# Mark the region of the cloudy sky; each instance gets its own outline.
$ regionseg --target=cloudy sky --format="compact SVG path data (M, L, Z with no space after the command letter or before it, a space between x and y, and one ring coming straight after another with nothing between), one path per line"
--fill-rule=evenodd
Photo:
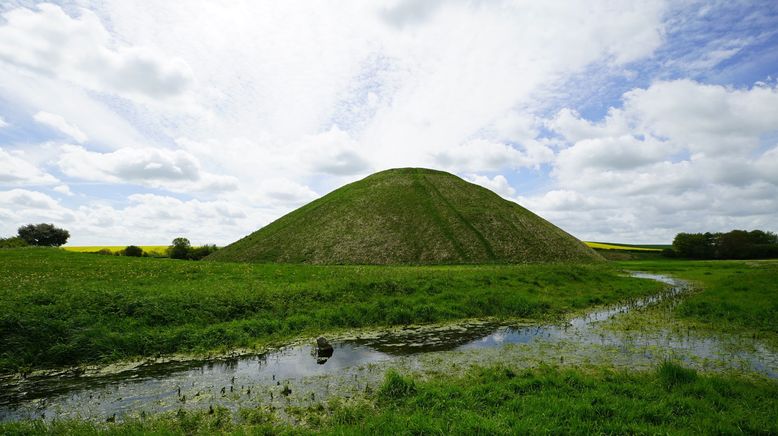
M638 1L422 0L242 1L131 2L118 0L42 2L3 0L0 13L0 236L11 236L24 223L51 222L71 230L71 245L166 244L176 236L187 236L195 243L228 243L343 184L389 167L420 166L448 170L520 203L583 240L627 242L670 242L676 232L759 228L778 232L778 4L774 1Z

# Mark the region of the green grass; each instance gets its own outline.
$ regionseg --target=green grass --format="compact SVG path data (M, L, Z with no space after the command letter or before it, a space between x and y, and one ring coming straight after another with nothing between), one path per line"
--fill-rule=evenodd
M620 266L626 269L665 273L694 282L700 291L683 299L674 309L675 315L681 319L691 321L719 331L740 331L770 334L773 339L778 339L778 261L702 261L656 260L646 261L620 262Z
M418 380L392 372L387 374L383 385L372 395L347 401L339 400L305 409L286 410L304 423L296 427L278 421L267 408L241 409L236 421L227 409L179 412L133 420L120 424L98 424L80 421L56 421L48 426L39 421L0 424L0 432L11 435L42 434L204 434L223 433L246 434L303 434L312 433L346 435L382 434L393 435L428 434L733 434L776 434L778 430L778 385L773 381L747 379L739 376L702 374L669 362L652 372L625 372L601 368L585 369L544 367L519 371L504 367L475 368L462 376L452 377L443 375L427 380Z
M196 352L263 345L297 336L347 328L441 322L473 317L528 318L548 318L596 304L609 303L656 291L659 284L621 276L615 267L605 264L568 265L564 264L409 267L292 265L178 261L169 259L96 256L55 249L24 248L0 250L0 337L4 338L0 356L1 372L93 362L109 362L137 356L153 356L159 353Z
M415 168L386 170L340 188L286 215L257 231L209 256L207 260L262 262L280 262L326 264L473 264L574 261L579 262L602 262L600 256L584 244L547 221L515 203L504 199L493 192L446 172Z

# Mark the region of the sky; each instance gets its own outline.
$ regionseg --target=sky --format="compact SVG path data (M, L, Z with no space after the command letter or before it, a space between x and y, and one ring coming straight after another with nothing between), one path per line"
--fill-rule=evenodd
M44 2L4 0L0 5L0 237L15 235L18 226L45 221L70 230L70 245L164 245L182 235L196 244L227 244L338 187L384 169L414 166L447 170L519 203L582 240L633 243L670 243L676 233L760 229L778 232L778 3L774 1L618 1L422 0L243 1L131 2L117 0Z

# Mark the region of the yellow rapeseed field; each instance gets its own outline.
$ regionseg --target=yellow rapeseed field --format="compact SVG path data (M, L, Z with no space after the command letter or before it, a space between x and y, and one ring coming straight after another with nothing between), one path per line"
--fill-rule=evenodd
M584 243L590 247L596 249L620 250L641 251L661 251L660 249L654 248L647 248L628 246L595 242L588 242L588 241Z
M122 250L126 248L126 246L64 246L62 248L68 251L79 252L96 252L105 249L109 250L114 253ZM148 253L152 253L165 254L168 246L141 246L139 247Z

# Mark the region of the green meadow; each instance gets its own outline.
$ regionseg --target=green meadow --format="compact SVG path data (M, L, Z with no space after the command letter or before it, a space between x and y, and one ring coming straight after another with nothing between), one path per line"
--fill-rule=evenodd
M778 345L778 260L747 260L729 261L647 260L622 262L617 264L626 269L662 273L690 281L697 291L683 299L673 308L673 313L679 322L693 323L694 325L721 332L738 332L763 336Z
M100 256L44 248L0 249L0 335L5 343L0 352L0 367L4 373L86 363L107 363L125 359L173 353L204 353L242 347L259 347L301 336L321 334L337 329L431 323L481 317L547 319L594 305L613 303L658 291L659 284L625 277L616 266L604 264L549 264L461 266L331 266L178 261L171 259Z
M716 332L736 333L762 338L774 348L778 343L778 261L714 261L650 260L579 264L473 265L461 266L337 266L203 262L93 255L46 248L0 249L0 305L1 369L6 374L81 364L104 363L176 353L198 354L283 344L295 339L355 328L435 323L474 318L557 320L569 314L658 292L663 287L655 282L627 277L625 271L665 273L692 282L694 291L672 303L670 322ZM646 372L600 363L578 367L558 361L523 370L501 362L423 376L389 370L378 387L351 398L334 398L306 407L288 407L282 414L261 404L236 410L212 407L132 417L115 423L82 420L28 421L0 423L1 434L369 434L613 434L778 434L778 382L743 371L701 372L682 363L667 361Z

